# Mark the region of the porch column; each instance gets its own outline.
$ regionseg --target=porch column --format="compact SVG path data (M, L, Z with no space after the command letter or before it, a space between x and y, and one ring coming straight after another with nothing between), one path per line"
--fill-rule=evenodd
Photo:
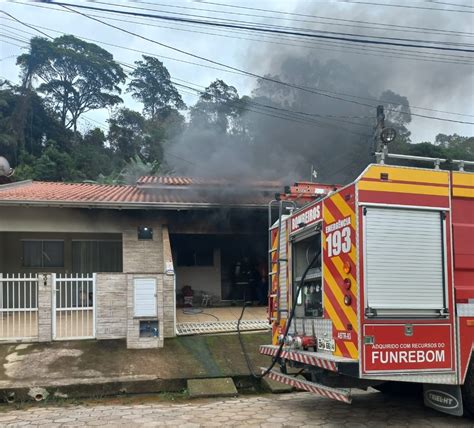
M164 323L164 337L174 337L176 334L176 306L175 273L173 265L173 261L168 228L167 224L162 226L163 244L163 253L165 272L163 279L163 301Z
M138 349L162 347L164 342L163 299L163 279L164 275L162 220L143 217L131 221L122 232L123 252L123 271L127 277L127 348ZM144 297L150 300L154 298L156 305L156 316L141 315L135 316L135 307L134 294L136 287L140 287L140 293L150 293L150 286L153 282L155 287L155 296ZM149 336L146 330L140 334L140 327L141 321L146 329L146 323L150 323L158 321L158 337ZM138 235L138 226L152 228L152 234L142 238ZM149 284L143 284L147 279ZM143 313L147 313L146 309Z
M38 274L38 342L48 342L52 341L52 286L53 288L52 274Z

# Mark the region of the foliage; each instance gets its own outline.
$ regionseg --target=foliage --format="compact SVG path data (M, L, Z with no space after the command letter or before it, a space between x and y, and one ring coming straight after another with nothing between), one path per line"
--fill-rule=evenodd
M449 160L446 164L441 164L441 168L448 169L458 168L452 165L452 160L457 160L474 161L474 137L465 137L454 134L450 135L438 134L435 139L434 144L428 142L424 142L416 144L408 143L404 141L396 141L389 146L389 152L409 155L445 159ZM397 163L421 167L426 167L429 165L425 162L417 161L407 161L403 162L397 161Z
M129 161L122 171L120 175L121 182L128 184L135 184L138 178L142 176L150 175L154 175L158 171L159 167L159 163L157 162L148 163L143 161L140 157L136 156Z
M219 132L224 133L232 130L233 121L237 116L239 111L239 96L236 88L225 83L224 81L217 79L208 86L202 94L195 106L191 107L191 126L200 127L215 127Z
M70 35L64 35L51 41L40 38L33 38L30 43L30 52L17 57L17 63L21 69L24 89L31 87L35 76L44 81L38 86L38 91L46 95L46 99L51 107L58 115L63 126L77 131L78 118L89 110L99 109L115 105L123 101L118 95L121 91L119 84L124 83L126 76L119 64L114 61L112 54L93 43L89 43Z
M132 93L132 96L143 104L144 108L144 114L148 115L152 120L155 119L160 109L173 106L177 109L183 109L186 107L178 91L171 81L171 77L168 71L161 61L154 57L147 56L143 56L144 61L135 61L136 67L134 71L130 74L132 78L128 86L128 91Z
M186 107L164 64L156 58L147 56L136 62L127 87L133 98L142 104L142 112L119 106L121 90L127 76L110 53L96 45L70 36L63 36L52 40L31 38L29 52L17 57L22 85L16 86L6 81L0 81L0 155L7 157L15 170L15 178L58 181L79 181L103 183L134 183L140 175L160 174L219 175L238 179L242 177L277 178L287 181L308 178L313 165L319 173L318 180L343 183L352 179L373 159L371 155L374 111L362 105L345 103L324 94L301 91L295 87L325 88L329 91L350 92L357 96L374 98L370 82L356 77L350 68L336 61L321 62L316 58L290 57L281 64L278 73L273 73L270 81L262 78L250 95L241 97L236 88L219 79L215 80L203 91L195 105L190 107L188 121L182 114ZM474 137L438 134L434 142L412 143L408 126L412 122L408 99L391 91L384 91L379 98L385 109L385 125L395 127L398 135L390 145L389 152L440 158L474 160ZM88 110L110 108L113 113L104 129L78 129L78 122ZM293 85L279 85L271 80L285 80ZM427 167L426 163L404 162L413 165Z

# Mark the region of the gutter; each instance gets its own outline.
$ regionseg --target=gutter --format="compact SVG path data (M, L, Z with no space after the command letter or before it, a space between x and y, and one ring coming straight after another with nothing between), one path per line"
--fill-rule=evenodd
M54 207L65 208L71 207L78 208L91 208L114 209L118 210L127 209L149 209L172 210L179 210L183 209L187 210L196 209L226 208L257 209L267 209L267 205L259 204L227 204L205 203L141 203L119 202L86 202L64 201L56 201L14 200L0 200L0 206Z

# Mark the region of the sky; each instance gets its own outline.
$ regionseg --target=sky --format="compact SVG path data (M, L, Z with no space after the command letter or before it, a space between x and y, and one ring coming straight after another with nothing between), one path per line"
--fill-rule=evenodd
M278 44L278 40L259 35L239 34L226 30L172 22L115 16L119 21L105 20L113 24L156 41L189 51L207 58L258 74L273 73L278 70L278 64L285 55L314 55L322 62L336 59L350 66L359 79L367 79L378 95L386 88L408 98L411 106L421 107L412 112L461 121L474 122L474 59L472 53L461 52L419 51L407 55L407 49L401 48L389 54L372 53L372 47L336 48L323 43L309 47L295 41L292 46ZM112 8L147 13L189 14L247 21L260 25L282 25L308 29L420 40L425 43L432 40L466 44L468 49L474 49L474 2L470 0L425 1L407 0L390 1L386 0L371 1L339 0L326 1L312 0L222 0L208 1L190 0L75 2L64 0L70 4L78 3L96 7ZM0 8L23 22L42 27L42 31L54 37L66 33L92 40L113 54L116 60L130 64L142 58L140 53L108 45L106 43L146 52L161 58L173 78L185 80L204 87L217 78L236 87L241 95L250 94L257 84L255 78L208 68L209 64L96 22L74 13L65 12L61 7L19 0L12 2L0 1ZM0 77L18 83L19 68L15 65L15 57L26 51L24 38L41 34L3 16L0 20ZM432 141L438 133L474 136L474 125L446 122L414 116L409 126L412 142ZM354 20L417 27L412 33L392 27L388 30L355 27L342 20ZM105 127L111 110L88 112L81 124L83 130L100 124ZM129 94L123 93L124 104L129 108L141 110L141 106L134 101ZM195 103L197 96L182 92L183 98L188 105ZM292 15L251 10L241 7L265 9L300 15ZM444 30L444 34L429 34L419 28ZM203 65L188 64L181 61L192 61ZM153 9L157 11L133 9L129 7ZM104 16L104 12L85 12ZM444 112L435 112L423 109L439 110Z

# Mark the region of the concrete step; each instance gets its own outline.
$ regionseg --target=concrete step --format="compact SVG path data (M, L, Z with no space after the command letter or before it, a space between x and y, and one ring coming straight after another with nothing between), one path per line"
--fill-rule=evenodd
M210 378L206 379L187 379L187 387L190 398L215 397L222 397L237 396L238 393L232 378Z
M293 391L293 386L289 385L273 380L266 376L262 380L262 385L265 390L275 394L282 393L288 393Z

